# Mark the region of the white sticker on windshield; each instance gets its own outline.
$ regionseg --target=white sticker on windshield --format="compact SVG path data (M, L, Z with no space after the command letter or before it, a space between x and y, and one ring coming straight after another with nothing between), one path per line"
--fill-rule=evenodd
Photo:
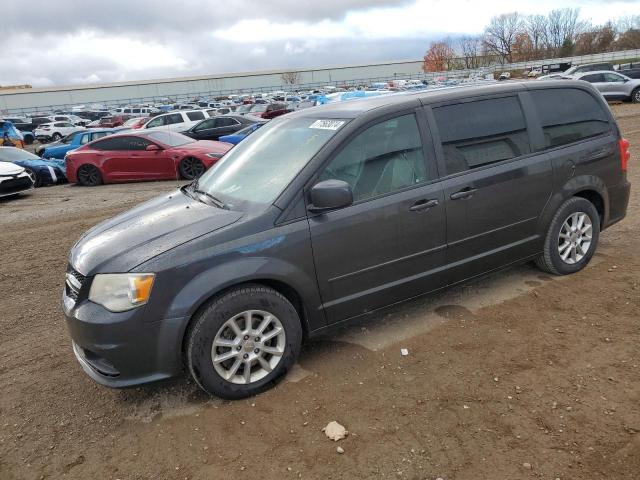
M308 127L314 129L335 130L339 129L345 122L344 121L330 120L317 120Z

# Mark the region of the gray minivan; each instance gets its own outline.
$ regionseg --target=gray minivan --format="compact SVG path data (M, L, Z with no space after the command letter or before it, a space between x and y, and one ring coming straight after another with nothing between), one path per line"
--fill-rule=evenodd
M269 388L293 366L303 340L340 323L388 305L452 285L518 262L534 260L544 271L563 276L583 269L596 251L600 231L625 217L630 189L626 176L628 148L603 97L586 82L554 81L459 87L377 97L305 109L274 119L235 147L197 181L148 202L92 228L71 249L63 297L64 309L77 358L89 377L109 387L125 387L177 376L186 368L198 385L208 392L226 398L242 398Z

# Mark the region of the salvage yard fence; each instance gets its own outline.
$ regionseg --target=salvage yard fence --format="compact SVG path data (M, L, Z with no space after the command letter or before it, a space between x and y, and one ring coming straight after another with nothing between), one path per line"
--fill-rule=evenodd
M401 73L377 77L357 78L346 80L313 82L309 83L264 85L252 88L197 91L173 95L151 96L95 102L109 109L129 105L152 104L158 104L166 102L167 98L176 103L191 103L198 100L209 100L234 94L238 95L254 93L267 93L277 91L308 91L328 86L341 87L364 87L378 83L403 80L417 80L431 83L437 80L458 80L489 75L503 71L523 71L543 66L563 63L580 64L605 62L616 63L640 59L640 49L627 50L568 57L553 58L510 63L501 63L497 62L489 66L476 69L465 69L436 72L429 72ZM70 112L76 104L58 104L56 105L43 105L36 107L7 109L0 112L15 115L31 115L35 113L64 112ZM11 94L0 92L0 101L2 96Z

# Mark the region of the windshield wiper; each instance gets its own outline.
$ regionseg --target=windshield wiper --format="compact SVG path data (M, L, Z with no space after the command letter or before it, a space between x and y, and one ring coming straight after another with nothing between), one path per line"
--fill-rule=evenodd
M216 197L209 193L205 191L195 188L193 190L194 193L205 195L208 198L213 202L216 207L223 209L227 209L227 205Z

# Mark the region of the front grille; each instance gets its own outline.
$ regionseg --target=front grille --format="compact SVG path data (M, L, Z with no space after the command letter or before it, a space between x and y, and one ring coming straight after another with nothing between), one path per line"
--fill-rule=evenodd
M7 194L16 193L28 189L32 187L32 180L27 176L22 177L12 177L14 178L4 177L0 178L0 194Z
M85 280L85 277L70 266L69 266L66 273L65 290L66 295L74 300L77 300L80 291Z

